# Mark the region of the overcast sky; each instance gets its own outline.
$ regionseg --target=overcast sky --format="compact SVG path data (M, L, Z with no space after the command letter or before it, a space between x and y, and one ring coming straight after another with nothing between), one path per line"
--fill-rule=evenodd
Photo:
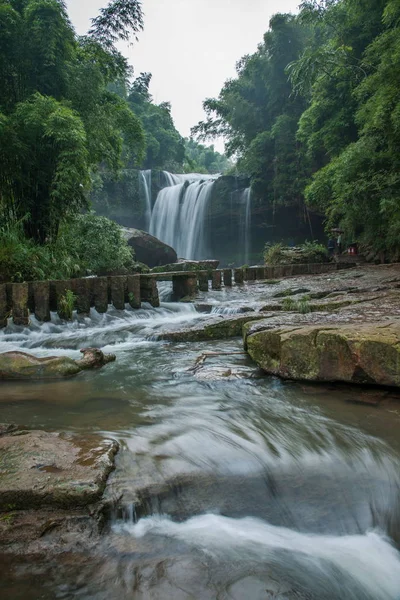
M124 47L123 51L133 66L137 75L144 71L153 73L151 92L156 102L170 101L175 124L182 135L188 136L191 127L204 118L202 103L205 98L217 96L225 80L235 75L235 64L243 55L254 52L268 26L270 17L277 12L295 12L301 0L142 0L145 16L145 29L133 46ZM90 17L96 16L98 9L107 4L107 0L67 0L69 14L79 34L87 32Z

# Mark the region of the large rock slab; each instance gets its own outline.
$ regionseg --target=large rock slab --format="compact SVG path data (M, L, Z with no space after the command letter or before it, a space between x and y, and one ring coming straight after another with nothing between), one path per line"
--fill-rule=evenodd
M248 353L265 372L287 379L328 382L343 382L363 384L371 384L400 387L400 321L378 323L331 325L321 324L298 326L286 326L260 330L254 329L246 339Z
M191 342L198 341L219 340L243 336L243 327L246 323L259 320L265 320L266 315L258 313L253 315L246 314L246 315L241 314L228 317L220 316L210 317L210 319L200 324L178 330L161 333L157 335L157 339L174 342Z
M123 234L129 246L134 249L137 261L146 265L152 268L157 266L166 265L177 262L178 258L175 250L157 238L143 231L135 229L123 229Z
M49 507L70 508L85 506L99 500L103 493L107 479L114 465L114 457L118 449L118 442L101 438L97 436L75 437L71 435L41 431L18 431L0 437L0 511Z

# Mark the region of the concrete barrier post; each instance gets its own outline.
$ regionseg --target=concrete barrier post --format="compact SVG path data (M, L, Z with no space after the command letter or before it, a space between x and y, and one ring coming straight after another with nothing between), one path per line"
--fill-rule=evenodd
M122 276L110 276L109 279L109 283L111 295L111 302L114 307L118 310L125 310L125 295L126 277Z
M264 280L265 278L265 271L266 271L265 267L257 267L256 272L256 279L259 280Z
M183 276L179 275L175 275L172 277L173 287L173 294L176 299L179 300L186 297L190 298L194 298L197 293L197 276L194 272L192 275L187 275Z
M140 282L140 275L129 275L127 278L127 285L128 301L130 305L133 309L140 309L141 305Z
M29 320L28 299L29 291L27 283L22 283L20 284L12 284L12 311L13 321L15 325L25 326L29 325Z
M237 285L239 285L243 284L244 280L244 271L242 268L238 268L234 270L234 280Z
M91 279L92 296L92 300L91 302L94 306L96 311L101 314L106 313L108 309L108 277L99 277Z
M7 319L9 312L8 308L7 295L7 289L6 284L0 284L0 328L6 327L7 325Z
M73 292L76 296L75 302L76 306L77 313L80 314L89 315L90 311L91 302L91 298L90 279L87 278L73 279L69 284Z
M75 292L72 288L72 282L68 280L59 280L54 282L55 289L56 303L56 308L58 316L62 319L67 320L71 319L73 310L76 308L76 299ZM73 296L66 293L71 291L75 295Z
M223 272L224 287L232 287L232 270L230 269L226 269Z
M257 277L257 268L255 267L250 267L248 270L249 273L248 278L249 276L249 281L256 281Z
M222 273L220 270L216 270L212 272L212 289L215 290L221 290L222 284Z
M50 286L49 281L37 281L32 283L33 305L34 307L33 311L37 320L43 322L47 322L51 320L50 309Z
M159 295L157 286L157 282L155 278L151 276L147 275L140 275L140 290L141 298L142 302L148 302L151 306L155 307L159 307L160 305Z
M201 271L199 272L198 273L198 280L199 290L203 292L208 292L209 288L209 276L208 271Z

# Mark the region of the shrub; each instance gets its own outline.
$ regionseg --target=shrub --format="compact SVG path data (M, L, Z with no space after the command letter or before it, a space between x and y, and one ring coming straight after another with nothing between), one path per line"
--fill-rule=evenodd
M25 238L21 224L0 227L0 281L18 282L48 279L62 279L71 277L79 268L77 256L67 250L63 244L39 245L32 241Z
M133 252L124 239L120 227L114 222L104 217L99 217L92 214L78 216L62 226L57 241L52 244L40 245L25 237L21 223L0 227L0 281L7 282L19 282L50 279L67 279L78 276L83 276L89 273L101 275L111 271L132 269L134 265L134 259Z
M296 247L287 247L282 244L265 245L264 258L266 264L273 265L298 264L320 263L327 262L329 259L328 251L323 245L315 241L311 242L308 241Z
M272 265L276 265L283 264L284 258L284 254L283 252L284 248L283 244L279 243L272 245L266 245L265 247L264 256L265 264Z
M118 224L104 217L90 213L77 216L63 227L61 234L63 240L70 253L78 256L81 274L90 273L100 275L117 270L133 268L134 262L133 250L129 247Z

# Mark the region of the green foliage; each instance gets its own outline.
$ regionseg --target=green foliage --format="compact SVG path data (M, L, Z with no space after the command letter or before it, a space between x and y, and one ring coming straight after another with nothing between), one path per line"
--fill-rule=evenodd
M25 238L21 224L0 228L0 281L21 282L34 280L55 279L65 279L79 272L79 258L60 241L56 244L40 245L31 240Z
M301 25L294 16L278 14L271 19L270 28L255 54L243 57L237 65L237 78L226 82L217 99L208 99L203 103L208 119L193 128L192 133L203 140L221 136L225 137L228 156L238 156L237 169L251 176L253 192L268 206L302 204L307 171L307 159L303 149L296 139L298 121L306 105L304 98L294 94L285 70L288 63L298 59L307 40L307 28Z
M124 238L120 227L114 222L106 218L92 214L77 216L65 225L61 233L66 246L79 257L80 268L84 273L103 274L122 269L133 269L134 258L132 249L127 244Z
M124 239L120 228L116 223L105 218L91 214L75 216L61 227L57 241L52 244L41 245L25 237L22 224L7 226L0 229L0 281L22 282L35 280L58 279L68 279L72 277L94 274L100 275L117 270L132 270L135 266L133 253Z
M165 102L158 105L154 103L149 92L149 88L152 76L150 73L143 73L133 82L128 95L128 102L131 109L139 118L145 131L146 149L146 155L141 165L145 169L154 169L159 168L171 171L182 171L185 153L185 146L183 138L176 129L171 114L171 105Z
M75 307L77 296L70 290L66 290L64 295L61 296L58 301L58 313L61 319L72 320L73 312Z
M291 297L286 297L282 302L282 310L287 311L292 311L296 310L297 304L296 300L295 300Z
M128 159L141 163L145 141L141 123L124 98L109 89L116 80L124 88L130 72L126 61L114 47L118 39L126 40L131 32L135 34L142 28L141 3L137 0L113 0L92 23L92 28L87 37L77 37L68 18L64 2L56 0L0 0L0 158L0 217L2 225L23 222L25 236L41 244L56 244L61 220L86 208L92 173L101 162L117 173Z
M304 297L298 300L291 297L286 297L282 302L282 310L287 311L298 312L302 314L307 314L312 312L308 297Z
M232 164L226 156L215 151L214 146L205 146L192 139L186 138L185 142L186 162L184 166L184 172L189 172L215 174L225 174L232 166Z
M278 243L273 245L266 245L264 254L264 258L265 264L270 265L277 265L282 264L284 259L283 252L284 247L282 243Z
M242 58L237 67L237 77L226 82L218 98L208 99L203 104L208 118L192 130L201 139L211 139L216 136L225 136L228 154L238 156L238 168L249 175L257 202L271 207L297 205L305 211L304 202L313 210L325 215L327 229L340 226L345 231L344 238L346 242L359 242L394 259L400 256L400 7L399 0L303 0L298 16L275 15L256 53ZM273 252L270 260L277 260Z
M328 251L326 247L315 241L310 242L306 240L306 242L296 247L287 247L280 243L272 245L266 244L264 254L264 259L266 264L271 265L300 264L323 263L328 261Z

